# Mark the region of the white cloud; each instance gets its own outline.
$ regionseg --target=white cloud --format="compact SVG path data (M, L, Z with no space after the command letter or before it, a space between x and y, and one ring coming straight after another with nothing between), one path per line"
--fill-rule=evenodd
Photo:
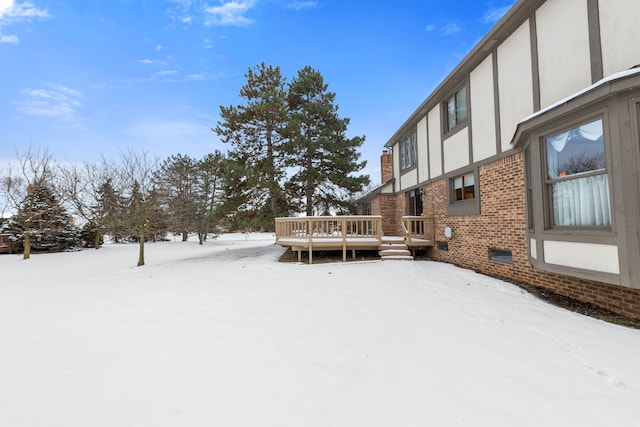
M146 65L165 66L166 64L164 61L151 59L147 58L143 58L145 59L140 59L136 61L140 63Z
M315 1L296 1L291 3L290 3L286 6L291 9L298 10L313 8L318 7L319 3Z
M6 27L23 22L29 22L36 18L44 19L52 17L47 10L38 8L30 2L22 2L18 3L13 0L0 0L0 43L19 43L19 39L18 36L12 34L6 35L3 30Z
M209 26L216 25L247 26L254 21L244 15L254 7L254 0L233 0L218 6L210 6L205 8L205 11L208 15L205 21L205 25Z
M499 21L509 10L512 7L513 3L509 3L511 4L498 8L491 8L486 12L481 21L485 24L493 24Z
M0 43L12 43L16 44L19 43L19 39L17 36L13 35L4 35L0 34Z
M156 76L163 76L174 75L178 73L178 71L176 70L162 70L158 72L157 71Z
M430 32L436 30L436 25L432 24L430 24L425 27L426 32L427 31Z
M444 35L450 35L455 34L461 31L462 29L458 24L454 22L450 22L442 27L440 32Z
M74 89L60 85L50 84L45 84L46 88L27 88L22 91L23 98L15 103L19 112L30 116L46 118L54 118L62 120L69 123L79 121L78 111L84 107L81 101L83 97L82 93Z

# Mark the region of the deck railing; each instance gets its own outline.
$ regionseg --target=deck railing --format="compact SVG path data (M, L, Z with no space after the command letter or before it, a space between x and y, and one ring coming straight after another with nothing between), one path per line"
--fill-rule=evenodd
M342 249L343 253L343 260L346 260L346 253L348 249L361 249L370 248L375 249L381 243L383 234L382 229L382 216L377 216L365 215L361 216L329 216L307 217L283 217L275 219L276 231L276 242L283 246L288 246L297 251L308 250L311 262L313 249L337 250Z
M435 237L434 228L434 220L432 215L424 215L420 216L402 216L402 222L405 235L405 241L410 246L419 246L423 245L428 246L433 246Z

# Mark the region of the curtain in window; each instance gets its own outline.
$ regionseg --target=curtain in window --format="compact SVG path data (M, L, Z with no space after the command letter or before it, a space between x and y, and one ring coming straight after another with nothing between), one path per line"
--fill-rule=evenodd
M553 214L554 225L561 226L611 226L609 198L608 174L599 175L552 183Z

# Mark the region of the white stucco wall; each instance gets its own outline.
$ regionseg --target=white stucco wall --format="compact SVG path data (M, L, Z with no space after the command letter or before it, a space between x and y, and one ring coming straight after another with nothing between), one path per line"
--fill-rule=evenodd
M418 167L418 178L421 183L429 179L428 173L429 165L428 144L427 123L427 117L425 116L418 122L416 131L417 143Z
M470 91L473 156L473 161L476 162L496 154L496 136L495 121L493 68L492 55L489 55L470 75Z
M401 180L400 189L403 190L407 189L414 186L418 184L417 173L417 169L415 168L401 175Z
M616 72L628 69L640 63L640 0L600 0L599 5L602 52L604 77Z
M619 274L619 267L618 250L617 246L601 244L595 244L571 242L553 241L543 241L544 255L544 260L546 263L589 270L615 274Z
M536 24L537 34L541 108L544 108L592 84L588 25L587 2L583 0L555 0L544 3L536 12Z
M439 106L437 106L428 112L428 120L429 152L430 178L434 178L442 175L442 168L441 127L440 110Z
M468 126L443 141L444 153L444 168L446 173L456 169L466 166L470 164L469 153L469 135Z
M501 146L503 152L511 148L510 143L519 121L533 112L533 96L532 73L529 20L522 25L513 34L498 47L497 53L500 112L501 136Z

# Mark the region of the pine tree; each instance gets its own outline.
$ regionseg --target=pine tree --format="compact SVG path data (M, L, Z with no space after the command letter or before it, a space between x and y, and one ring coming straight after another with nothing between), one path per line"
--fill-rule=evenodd
M60 203L51 188L47 186L29 187L27 196L23 200L12 222L12 228L19 233L20 240L25 244L25 239L29 239L28 243L31 250L40 252L47 251L57 252L80 247L80 230L74 226L72 218Z
M99 185L96 201L99 208L103 213L102 223L103 225L103 232L110 235L116 243L125 236L123 219L126 203L126 199L120 195L114 186L112 178L107 178Z
M224 143L230 143L232 147L228 154L229 161L236 163L235 170L241 170L247 185L254 192L235 194L245 199L236 201L237 204L250 204L249 210L254 212L265 211L267 219L263 225L273 226L273 217L289 213L283 207L286 198L283 194L283 184L287 154L284 149L285 141L283 135L287 119L285 80L281 75L279 67L267 66L263 63L253 69L249 69L246 75L247 83L241 88L240 95L245 101L244 105L220 107L222 119L214 130Z
M219 209L221 205L223 194L222 188L223 182L223 169L225 157L219 150L215 150L214 153L208 154L197 163L197 167L199 175L199 187L197 203L198 236L200 245L206 240L208 235L215 220L219 218Z
M354 175L365 167L366 161L359 162L360 154L357 150L364 142L364 136L348 138L345 135L350 119L339 117L334 93L328 91L328 86L319 72L308 66L298 72L297 78L292 79L288 91L289 125L287 134L289 138L288 151L292 155L287 164L296 170L287 184L290 194L299 194L305 197L300 201L308 216L318 213L324 214L335 213L351 213L354 209L350 195L359 191L370 182L367 175Z
M156 182L167 210L169 226L172 231L181 233L183 242L187 240L189 233L197 230L198 222L197 216L198 212L199 171L197 162L187 155L178 154L168 158L161 164L156 176Z

